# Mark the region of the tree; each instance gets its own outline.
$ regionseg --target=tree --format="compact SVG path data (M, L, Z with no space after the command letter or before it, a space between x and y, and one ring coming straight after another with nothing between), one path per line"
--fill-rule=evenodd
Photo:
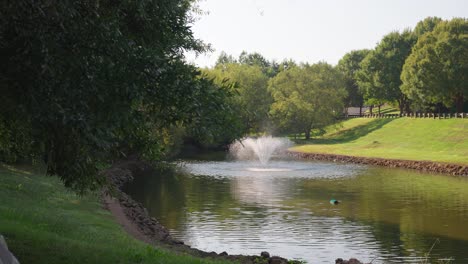
M263 73L270 78L275 76L277 74L279 65L273 61L273 62L268 61L264 56L259 53L256 52L252 53L248 53L244 50L240 55L238 60L240 64L243 64L253 66L257 66L261 68Z
M222 51L219 56L215 64L215 67L222 67L220 66L230 64L237 63L236 59L231 55L229 55L223 51Z
M419 101L424 104L443 102L444 105L448 107L455 106L457 112L462 112L464 102L468 93L467 77L468 69L468 23L467 19L461 18L456 18L449 21L443 21L437 24L433 31L422 35L418 40L411 54L406 61L401 76L403 83L402 90L409 98Z
M338 69L343 73L345 80L345 87L348 94L347 98L345 100L345 104L347 107L354 106L360 106L360 116L362 113L362 109L364 102L363 89L359 87L356 78L356 72L360 70L361 68L360 64L367 55L369 54L370 50L365 49L361 50L355 50L348 53L338 62Z
M26 158L42 159L46 162L49 174L59 175L67 186L80 190L97 187L105 181L98 173L98 165L132 153L142 153L147 157L156 157L163 143L153 132L181 122L190 122L193 118L200 116L204 99L200 97L209 86L200 82L199 73L195 67L185 64L184 50L203 52L207 47L193 37L189 24L193 19L193 0L95 1L32 1L20 0L0 2L0 93L2 97L0 112L0 134L10 135L8 145L0 141L0 160L9 160L13 153ZM11 136L22 130L21 137ZM20 139L26 144L17 144Z
M199 110L195 111L196 115L192 117L191 121L183 125L187 132L182 136L191 138L198 144L204 147L212 147L225 146L229 144L234 140L243 136L245 132L245 125L239 114L239 108L235 103L237 94L233 85L228 82L222 82L216 83L212 77L205 73L200 76L199 84L207 87L203 89L198 89L199 93L196 98L201 98L199 106Z
M433 31L433 30L436 26L436 25L442 21L442 19L438 17L428 17L423 20L419 22L418 22L413 31L413 32L418 38L422 36L424 34Z
M361 64L361 68L356 75L358 85L364 88L364 95L367 100L372 100L381 104L385 102L397 102L401 112L408 109L409 102L407 96L400 91L401 82L400 77L402 69L406 59L409 55L416 40L411 31L406 30L401 33L397 32L393 32L385 36L375 49L368 54Z
M304 133L307 140L310 139L310 133L312 129L320 129L336 121L337 116L341 115L343 110L343 101L346 96L346 92L344 86L343 75L329 64L321 62L313 65L303 65L289 68L279 73L277 76L270 80L269 87L274 99L271 109L271 113L274 117L278 126L286 132L299 133Z
M233 103L237 105L238 113L246 128L251 132L263 132L268 127L270 106L272 102L272 98L267 88L268 86L268 77L263 73L262 68L257 65L239 64L234 63L232 64L226 64L221 67L215 67L213 70L204 70L210 77L215 78L216 83L221 84L224 82L229 82L235 85L238 95L233 97Z

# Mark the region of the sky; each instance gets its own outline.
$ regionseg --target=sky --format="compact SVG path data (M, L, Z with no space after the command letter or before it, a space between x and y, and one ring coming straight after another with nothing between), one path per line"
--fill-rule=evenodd
M213 67L221 51L237 58L242 51L253 52L258 52L269 60L281 61L285 59L292 59L298 62L314 63L324 61L334 65L348 52L358 49L373 49L384 35L396 30L401 31L408 28L414 28L417 22L429 16L437 16L444 19L450 19L454 17L463 17L468 18L468 0L315 0L200 0L199 7L208 14L200 15L192 27L195 37L212 46L214 51L197 57L193 54L187 54L187 60L201 67Z

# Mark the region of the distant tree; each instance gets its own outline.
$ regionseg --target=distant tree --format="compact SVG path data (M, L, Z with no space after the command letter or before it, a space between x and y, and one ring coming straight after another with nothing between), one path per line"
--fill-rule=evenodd
M437 24L433 31L423 35L419 38L411 54L406 61L401 76L403 82L402 91L410 98L418 101L424 104L428 104L441 102L448 107L455 106L457 112L463 111L463 105L468 93L467 77L468 71L468 23L467 19L461 18L456 18L449 21L443 21Z
M278 66L276 63L268 61L264 56L259 53L256 52L252 53L248 53L244 50L240 55L238 60L240 64L250 65L251 66L257 66L261 68L263 73L270 78L275 76L278 72Z
M436 25L442 21L442 19L438 17L428 17L423 20L417 23L416 27L414 28L413 33L418 37L422 36L425 33L431 32L436 26Z
M402 69L406 59L409 55L412 47L417 40L410 30L406 30L401 33L397 32L393 32L385 36L373 51L371 51L361 63L361 69L356 74L357 84L364 89L364 97L368 100L378 102L379 105L385 102L397 102L401 112L408 110L409 105L408 98L400 91L401 82L400 77Z
M214 79L219 84L227 82L235 85L238 95L233 97L232 102L237 105L238 113L245 127L251 132L262 132L268 127L269 119L269 110L272 102L272 98L267 88L268 86L268 77L263 72L261 67L257 65L241 64L234 63L232 64L227 64L222 67L216 67L210 70L209 69L205 70L206 74Z
M348 95L345 100L345 104L347 107L354 106L360 106L360 114L362 114L362 109L364 102L363 90L358 85L356 78L356 72L360 70L361 68L360 64L367 55L369 54L370 50L365 49L363 50L358 50L352 51L346 54L338 63L338 69L343 73L345 80L345 87L347 91Z
M312 129L317 129L322 128L336 121L337 116L341 115L343 110L343 101L346 96L346 92L344 88L343 76L340 72L330 65L326 63L319 63L311 65L302 65L289 68L280 72L277 76L270 80L269 88L274 99L271 109L271 113L280 129L292 133L304 133L307 140L310 139Z
M229 55L223 51L222 51L219 56L215 64L215 67L220 67L218 66L225 65L235 63L237 63L236 59L231 55Z
M286 59L279 63L278 68L278 72L284 71L292 68L298 66L298 63L291 59Z

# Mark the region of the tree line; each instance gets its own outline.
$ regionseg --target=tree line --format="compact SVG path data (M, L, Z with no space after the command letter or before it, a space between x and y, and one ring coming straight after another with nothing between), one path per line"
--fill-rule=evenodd
M418 23L413 30L408 29L401 32L395 31L385 35L373 50L356 50L347 54L339 61L338 66L345 74L347 79L346 86L349 93L348 105L361 106L365 104L372 106L390 103L397 105L401 113L416 111L452 111L461 112L467 109L467 103L468 85L466 77L468 70L468 21L463 18L455 18L447 21L436 17L428 17Z
M324 127L336 121L343 113L344 107L356 106L361 108L365 105L370 106L371 115L374 105L380 107L384 102L397 106L402 114L417 111L468 111L467 99L468 85L466 78L468 71L468 21L463 18L445 20L435 17L428 17L418 23L414 29L390 32L371 50L364 49L351 51L343 56L335 67L323 62L311 64L285 60L283 62L269 61L260 54L243 52L238 59L222 52L214 67L203 69L203 72L217 83L230 83L235 86L238 93L230 103L236 108L242 121L243 129L247 133L261 133L266 131L280 133L302 133L309 139L312 131L322 131Z

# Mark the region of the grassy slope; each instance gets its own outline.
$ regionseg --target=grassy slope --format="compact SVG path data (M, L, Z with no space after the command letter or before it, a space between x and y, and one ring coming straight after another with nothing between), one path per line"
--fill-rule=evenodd
M297 142L305 145L295 147L291 150L306 152L338 154L369 157L378 157L394 159L425 160L463 164L468 164L468 119L447 119L443 120L402 118L394 119L376 119L358 118L344 121L341 126L329 127L326 134L307 142L303 141Z
M104 210L96 195L91 195L80 197L66 190L58 179L54 177L41 176L41 173L0 165L0 234L4 235L11 250L18 258L21 263L45 263L49 264L60 263L201 263L217 263L185 256L179 256L169 252L153 248L128 236L114 220L108 211Z

